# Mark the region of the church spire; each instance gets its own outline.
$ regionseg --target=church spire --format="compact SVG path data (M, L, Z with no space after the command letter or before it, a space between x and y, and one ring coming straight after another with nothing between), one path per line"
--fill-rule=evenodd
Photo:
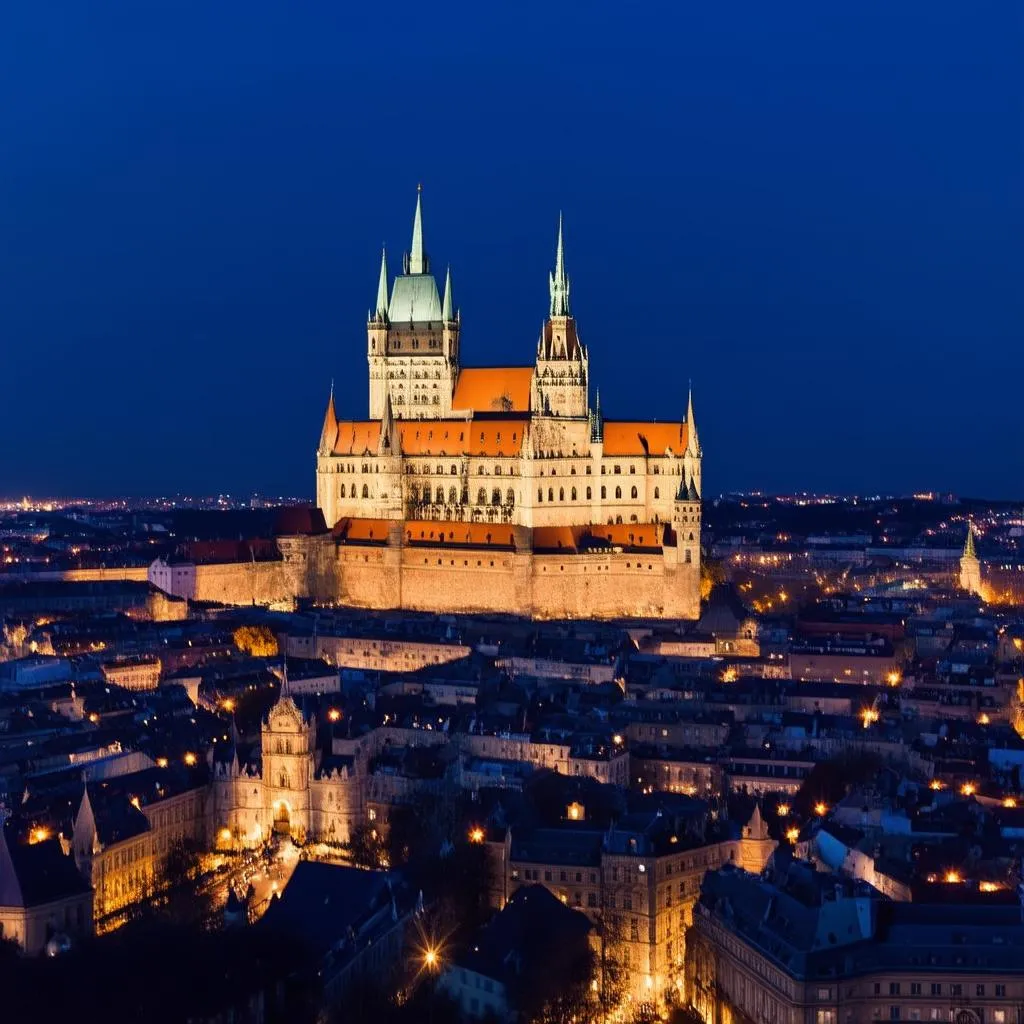
M549 275L550 311L550 316L569 316L569 299L570 283L565 271L563 237L562 215L560 211L559 220L556 253L555 271Z
M334 400L334 383L332 379L328 405L323 423L319 449L321 453L326 454L333 450L338 430Z
M386 255L386 251L382 246L382 254L380 272L377 294L375 313L375 319L379 321L386 321L388 312L388 277Z
M962 557L967 558L977 558L974 541L974 531L972 522L969 518L966 539Z
M453 312L453 301L451 273L449 265L446 274L443 303L442 319L446 322L450 322L454 319Z
M702 454L694 415L692 395L692 382L689 388L687 412L686 416L687 430L687 453L698 458Z
M422 184L417 186L417 196L413 228L411 249L406 259L405 273L410 274L426 274L429 270L429 261L424 252L422 218Z

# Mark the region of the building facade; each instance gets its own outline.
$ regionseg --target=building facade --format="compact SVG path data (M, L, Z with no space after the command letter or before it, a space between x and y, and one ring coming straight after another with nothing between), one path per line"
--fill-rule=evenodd
M317 500L334 541L326 584L321 563L316 575L336 599L357 605L389 607L508 611L544 617L633 615L696 618L699 611L702 454L690 399L682 422L606 421L597 402L591 404L589 355L571 311L561 226L549 285L550 303L531 365L482 368L463 366L460 345L461 320L454 303L450 271L441 297L424 245L421 196L417 198L411 249L393 282L383 256L375 306L368 319L369 417L339 420L331 394L317 451Z

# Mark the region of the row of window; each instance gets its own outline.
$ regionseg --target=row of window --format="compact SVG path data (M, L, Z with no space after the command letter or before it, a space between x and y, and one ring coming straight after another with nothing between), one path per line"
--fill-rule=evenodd
M952 997L961 997L965 995L965 988L969 990L970 986L966 986L961 983L948 983L948 992L944 993L942 983L934 982L929 984L929 993L932 997L947 994ZM901 995L902 984L898 982L889 982L888 987L888 994L894 996ZM909 986L910 995L923 995L923 983L913 982ZM986 995L986 984L979 983L974 986L974 996L983 999ZM996 997L1006 997L1006 984L994 984L994 993ZM880 995L882 991L882 983L874 982L873 991L875 995ZM821 992L829 993L823 998L831 998L831 989L818 989L818 996L823 999Z

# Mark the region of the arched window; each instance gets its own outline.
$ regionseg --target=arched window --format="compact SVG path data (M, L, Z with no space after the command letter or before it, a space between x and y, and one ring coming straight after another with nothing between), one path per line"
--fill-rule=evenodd
M414 484L410 486L410 500L414 503L418 503L419 499L419 491L417 485Z
M423 489L423 504L430 504L432 499L432 493L430 485L425 485Z
M631 498L635 500L638 498L638 490L636 486L631 487Z
M606 499L606 495L607 491L606 487L602 484L601 491L601 499L604 500Z
M553 488L549 488L548 493L548 501L553 503L554 499L554 495Z
M617 499L621 499L622 495L621 487L616 487L615 492L615 498Z
M542 503L543 501L543 488L538 488L538 503Z
M369 492L368 487L365 483L362 488L362 499L369 499Z
M571 490L571 499L574 503L577 499L577 492L574 486Z
M478 489L477 500L477 505L486 505L486 490L482 487Z
M589 485L586 489L586 498L589 502L592 498L592 489Z
M491 500L491 504L495 506L500 505L501 501L501 493L499 488L494 488L492 491Z
M346 497L346 488L345 484L341 484L340 489L340 493L339 495L342 500Z
M685 554L685 563L691 563L692 561L691 551L688 549L686 549Z
M660 498L660 490L657 486L654 489L654 499L657 500Z
M453 486L449 488L449 496L448 498L449 504L453 505L457 504L458 500L458 495L457 488Z
M515 497L513 488L509 488L506 493L506 504L510 506L514 506L515 502Z
M564 488L560 488L559 491L559 501L564 501L565 499Z

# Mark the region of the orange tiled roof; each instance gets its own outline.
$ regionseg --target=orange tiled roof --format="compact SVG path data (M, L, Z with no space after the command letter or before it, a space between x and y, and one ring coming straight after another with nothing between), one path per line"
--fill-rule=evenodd
M535 550L563 550L575 553L578 548L581 537L585 535L588 527L564 526L548 526L533 528L533 546Z
M408 520L404 524L406 542L438 545L442 544L463 545L478 547L514 547L514 535L512 527L506 524L476 523L449 521L426 521Z
M438 455L445 456L462 455L515 456L520 453L528 419L505 419L490 421L442 420L404 420L398 422L403 455Z
M351 517L338 520L332 531L336 539L349 543L386 543L391 521L384 519Z
M684 451L687 443L687 428L685 423L657 422L611 421L606 420L603 427L604 455L663 455L668 448L677 453Z
M460 372L453 397L453 409L485 412L528 412L530 407L530 389L533 367L464 368Z
M624 523L622 524L594 524L590 529L591 536L600 541L605 541L615 546L639 548L662 548L666 527L665 523Z
M337 433L332 451L333 455L361 455L367 453L375 454L377 450L380 436L380 421L339 421L337 425Z

